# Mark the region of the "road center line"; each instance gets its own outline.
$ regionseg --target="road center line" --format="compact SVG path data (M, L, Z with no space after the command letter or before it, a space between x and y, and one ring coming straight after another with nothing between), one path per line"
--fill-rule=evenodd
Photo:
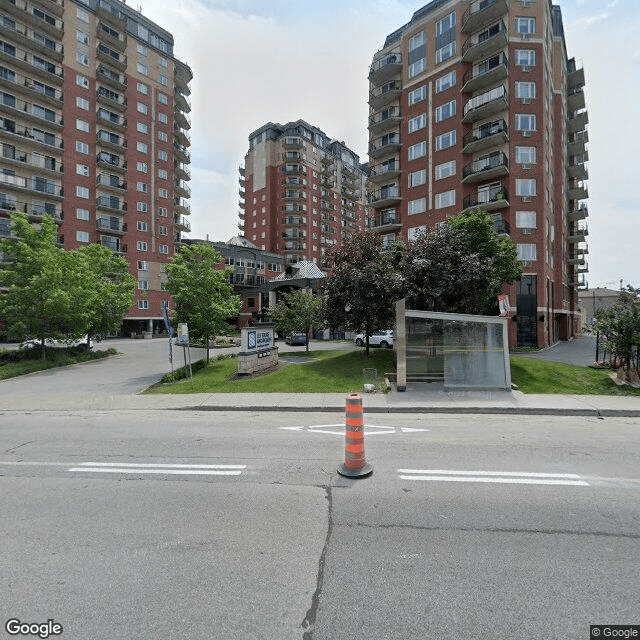
M227 470L241 470L246 469L246 465L215 465L193 464L181 464L141 463L98 462L84 462L79 464L82 466L112 467L125 468L161 468L184 469L204 469Z
M405 474L432 474L452 476L480 476L503 477L526 478L550 478L573 479L581 479L581 476L574 474L557 474L530 472L515 472L493 471L478 471L456 470L436 470L398 469L398 473Z
M446 476L410 475L400 475L400 479L407 480L450 482L465 482L488 483L515 484L544 485L586 486L591 486L583 481L573 480L521 478L492 477L460 476Z

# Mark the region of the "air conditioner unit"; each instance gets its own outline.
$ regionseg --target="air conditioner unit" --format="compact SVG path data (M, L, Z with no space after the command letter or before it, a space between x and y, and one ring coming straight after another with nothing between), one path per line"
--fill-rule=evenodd
M524 137L531 137L532 135L532 131L524 130L526 131L522 131L523 138Z
M531 34L527 33L521 33L520 35L522 40L526 40L529 39Z
M533 231L533 229L529 228L521 228L520 231L523 235L530 235Z
M531 71L531 66L525 65L521 67L521 68L523 72L527 72Z
M530 104L531 102L531 98L522 98L521 100L522 104Z
M531 202L532 198L531 196L522 196L522 201L525 202Z
M531 169L531 165L529 164L522 164L522 168L523 170L527 170Z

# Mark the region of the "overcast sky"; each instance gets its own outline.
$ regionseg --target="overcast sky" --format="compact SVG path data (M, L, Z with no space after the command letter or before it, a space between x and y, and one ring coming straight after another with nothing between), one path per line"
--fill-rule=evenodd
M193 69L191 104L192 237L226 241L238 232L238 169L248 149L248 134L269 121L282 123L303 119L321 129L329 136L343 141L366 162L368 105L368 70L373 54L382 46L387 35L409 21L413 13L428 2L399 0L128 0L129 4L175 35L174 54ZM586 80L585 94L589 116L589 248L587 277L590 287L603 286L618 288L620 280L640 288L640 208L635 188L640 186L640 38L639 0L557 0L563 14L568 55L584 65Z

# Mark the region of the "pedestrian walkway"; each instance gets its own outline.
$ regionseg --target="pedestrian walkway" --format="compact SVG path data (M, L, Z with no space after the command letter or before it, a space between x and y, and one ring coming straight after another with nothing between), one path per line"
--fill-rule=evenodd
M107 341L105 346L114 346L122 355L80 365L42 372L0 382L0 411L79 411L145 410L238 411L260 412L265 411L325 412L344 413L346 394L334 393L215 393L176 395L141 395L142 391L155 382L169 369L166 339ZM409 383L405 392L363 394L364 413L434 413L593 416L597 417L624 416L640 417L640 396L527 395L517 391L445 391L441 383ZM581 339L534 354L529 357L563 357L561 361L585 359L589 344ZM174 358L182 358L181 353L174 351ZM574 355L582 350L584 355ZM204 357L203 350L197 357Z

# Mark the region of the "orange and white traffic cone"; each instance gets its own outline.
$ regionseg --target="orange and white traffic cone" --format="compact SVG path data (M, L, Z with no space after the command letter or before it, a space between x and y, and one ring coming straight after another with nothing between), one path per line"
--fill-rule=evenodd
M373 470L372 466L366 462L365 456L364 437L364 423L361 393L352 393L347 396L345 409L346 415L345 423L346 427L345 438L345 461L338 469L338 473L344 476L355 478L364 477L370 475Z

